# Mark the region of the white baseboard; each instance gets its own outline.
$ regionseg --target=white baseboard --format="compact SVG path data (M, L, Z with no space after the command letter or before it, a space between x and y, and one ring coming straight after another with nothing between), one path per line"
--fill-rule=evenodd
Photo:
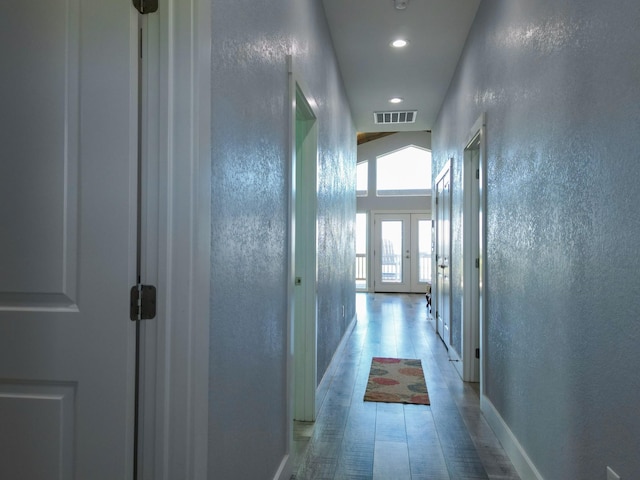
M290 454L286 454L283 458L277 471L272 480L290 480L292 473L292 458Z
M485 395L481 395L480 404L481 410L487 422L494 432L522 480L544 480L542 476L538 471L524 449L497 410Z
M323 402L332 379L333 379L333 374L337 367L337 361L341 356L345 347L347 339L349 338L355 325L358 317L355 314L347 327L337 348L333 355L329 365L320 382L316 390L316 417Z
M451 344L448 349L448 354L451 362L455 368L459 375L461 380L465 381L464 380L463 361Z
M289 480L293 474L293 464L291 455L288 454L283 457L277 472L273 477L273 480Z

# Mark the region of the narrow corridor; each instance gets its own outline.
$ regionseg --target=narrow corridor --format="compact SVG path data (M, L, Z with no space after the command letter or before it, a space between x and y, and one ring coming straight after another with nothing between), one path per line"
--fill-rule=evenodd
M295 448L298 453L296 480L366 480L477 480L482 479L511 480L519 477L492 431L479 412L478 384L464 384L448 357L446 349L436 334L433 320L428 316L423 295L358 293L356 298L358 320L339 358L335 358L325 383L325 391L318 391L319 413L316 424L296 422L294 429ZM431 402L430 406L377 403L363 401L372 356L421 358Z

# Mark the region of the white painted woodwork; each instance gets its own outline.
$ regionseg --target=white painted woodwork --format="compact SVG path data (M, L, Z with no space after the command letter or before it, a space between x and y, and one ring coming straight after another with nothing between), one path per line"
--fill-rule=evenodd
M451 175L450 162L447 162L436 179L436 250L437 254L436 267L436 316L437 332L449 348L451 341L450 316L451 307L450 280L451 251L450 247L451 227L451 203L450 180Z
M4 0L0 6L0 62L4 67L0 102L3 106L0 175L0 379L0 478L117 480L131 478L133 469L134 323L129 320L128 290L135 283L137 108L137 15L129 2L107 2L96 0Z
M317 358L317 302L316 298L317 270L316 196L317 168L317 128L316 117L301 87L296 83L295 142L296 146L295 167L295 279L294 362L294 419L301 421L313 421L316 417Z
M464 381L480 382L480 359L476 357L476 349L480 349L480 234L481 230L480 219L480 159L483 155L482 132L483 116L476 123L472 129L464 151L463 176L463 303L461 319L461 354L462 360L461 364L456 364Z
M141 264L143 282L158 285L157 319L141 322L141 358L138 480L203 480L207 478L209 395L209 315L211 248L211 167L210 124L211 2L206 0L160 0L158 12L139 17L143 29L142 112L142 259Z
M373 237L374 241L374 291L379 292L416 293L425 293L427 289L427 283L418 281L419 246L418 225L419 220L429 220L429 214L423 213L374 213ZM389 246L384 244L383 231L385 224L390 225L395 222L401 234L401 238L393 252L388 250ZM397 267L389 262L400 262ZM389 257L393 254L394 260Z

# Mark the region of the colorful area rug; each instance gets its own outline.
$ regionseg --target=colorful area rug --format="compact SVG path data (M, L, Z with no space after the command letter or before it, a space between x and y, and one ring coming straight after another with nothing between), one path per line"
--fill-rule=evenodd
M430 405L429 397L420 359L406 359L373 357L367 387L364 398L365 401Z

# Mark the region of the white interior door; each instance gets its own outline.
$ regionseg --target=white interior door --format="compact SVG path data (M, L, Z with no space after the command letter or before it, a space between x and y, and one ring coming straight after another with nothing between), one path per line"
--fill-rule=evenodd
M436 320L438 333L448 347L451 341L450 320L450 219L451 212L450 205L450 167L448 163L438 176L436 182L436 277Z
M79 0L3 0L0 4L0 63L3 67L0 103L3 107L0 135L0 226L0 432L0 479L75 479L108 480L133 478L135 324L129 320L129 289L135 282L136 236L137 74L137 13L129 1Z

